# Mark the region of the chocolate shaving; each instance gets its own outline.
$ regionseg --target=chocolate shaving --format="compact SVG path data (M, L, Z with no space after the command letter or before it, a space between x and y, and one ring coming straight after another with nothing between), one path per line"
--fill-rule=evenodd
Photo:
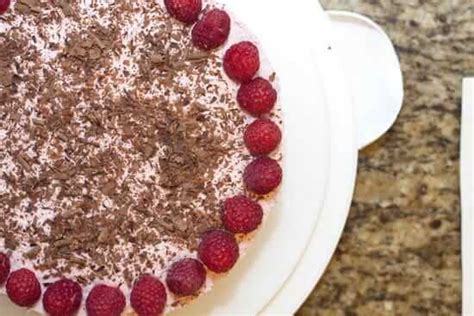
M25 257L29 259L33 259L36 258L41 251L41 247L39 246L34 246L36 247L32 247L26 254L25 252Z
M27 172L31 171L31 169L30 165L25 159L23 156L19 155L18 157L17 155L17 160L18 162L24 170L29 171Z

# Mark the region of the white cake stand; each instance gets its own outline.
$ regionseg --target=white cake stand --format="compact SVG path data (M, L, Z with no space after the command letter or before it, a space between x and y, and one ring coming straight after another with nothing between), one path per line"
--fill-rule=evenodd
M327 40L330 29L323 11L316 0L296 0L290 6L288 1L278 0L224 0L228 6L258 37L280 78L281 90L280 96L283 106L285 130L284 163L285 175L279 205L270 216L266 224L258 234L247 254L232 271L218 282L212 292L200 298L185 308L177 311L175 315L256 315L262 310L264 314L275 313L293 313L293 303L284 304L286 295L298 297L300 302L307 294L284 286L305 253L309 251L308 244L317 235L320 247L315 255L315 274L320 275L326 266L335 248L345 222L355 176L357 151L354 139L352 108L342 70ZM23 315L28 312L14 307L3 298L0 304L0 315ZM274 297L280 289L284 289L282 301ZM338 197L335 201L327 197ZM306 280L314 284L314 279Z

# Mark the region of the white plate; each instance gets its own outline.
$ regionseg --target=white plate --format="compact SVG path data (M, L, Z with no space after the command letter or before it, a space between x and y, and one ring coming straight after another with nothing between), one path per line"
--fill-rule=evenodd
M373 21L366 17L355 13L343 11L327 11L330 18L333 29L331 40L339 57L349 84L353 91L354 115L356 130L356 137L358 148L360 149L370 144L383 135L394 123L401 109L403 101L403 80L400 65L396 51L392 42L382 28Z
M330 67L333 57L328 52L327 42L324 37L324 19L323 12L315 0L298 0L289 5L287 1L273 0L241 0L237 1L225 0L229 7L258 37L280 78L281 91L280 96L283 107L285 128L284 163L285 172L279 207L275 209L246 255L227 276L217 283L214 290L175 314L183 315L242 314L250 315L257 314L284 284L301 258L315 229L328 190L329 172L342 165L337 154L340 148L333 142L351 138L351 125L335 124L338 119L344 117L349 121L350 113L341 113L341 104L332 109L339 95L344 95L344 88L337 81ZM339 239L340 232L336 225L336 230L328 227L321 231L322 238L334 242ZM2 309L8 305L1 303L0 315L21 315ZM333 248L320 252L324 262L332 252ZM339 109L337 115L328 116L335 108ZM314 56L319 56L318 67L314 61ZM315 26L322 25L317 32ZM345 221L345 217L336 221ZM336 131L331 128L342 128Z
M336 146L337 155L331 158L328 191L323 209L307 250L292 275L264 311L268 313L294 313L317 283L328 263L335 249L347 217L355 182L357 159L357 150L372 142L383 134L392 126L400 110L403 98L403 85L400 67L392 42L379 26L367 18L350 12L328 11L332 28L326 34L335 54L340 57L340 64L344 70L343 74L337 62L333 64L323 63L321 67L332 69L332 76L327 76L324 81L328 95L336 94L338 96L329 101L330 107L332 146ZM330 84L335 80L341 82L341 78L346 78L352 97L347 94L342 94L337 90L330 92L338 84ZM384 87L382 95L376 88L380 86ZM346 136L352 130L353 138ZM354 107L350 116L351 105ZM351 116L355 119L352 125Z

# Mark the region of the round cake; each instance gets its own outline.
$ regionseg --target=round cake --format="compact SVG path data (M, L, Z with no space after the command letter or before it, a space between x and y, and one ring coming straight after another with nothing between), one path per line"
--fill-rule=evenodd
M112 316L130 312L139 315L161 315L188 302L211 289L214 281L232 269L273 206L282 177L280 144L282 137L277 78L256 39L224 6L209 1L193 0L16 0L0 0L0 216L0 289L14 304L50 315L71 315Z

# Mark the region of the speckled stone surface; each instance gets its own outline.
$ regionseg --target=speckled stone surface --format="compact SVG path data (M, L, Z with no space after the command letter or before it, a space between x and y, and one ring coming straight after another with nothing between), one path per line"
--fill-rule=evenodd
M356 191L348 222L335 256L321 281L299 311L297 315L459 315L461 311L460 222L459 187L459 147L461 92L461 80L464 73L474 73L474 0L321 0L324 8L350 10L367 15L383 26L394 42L400 55L405 84L405 101L401 115L392 130L381 139L361 153Z

